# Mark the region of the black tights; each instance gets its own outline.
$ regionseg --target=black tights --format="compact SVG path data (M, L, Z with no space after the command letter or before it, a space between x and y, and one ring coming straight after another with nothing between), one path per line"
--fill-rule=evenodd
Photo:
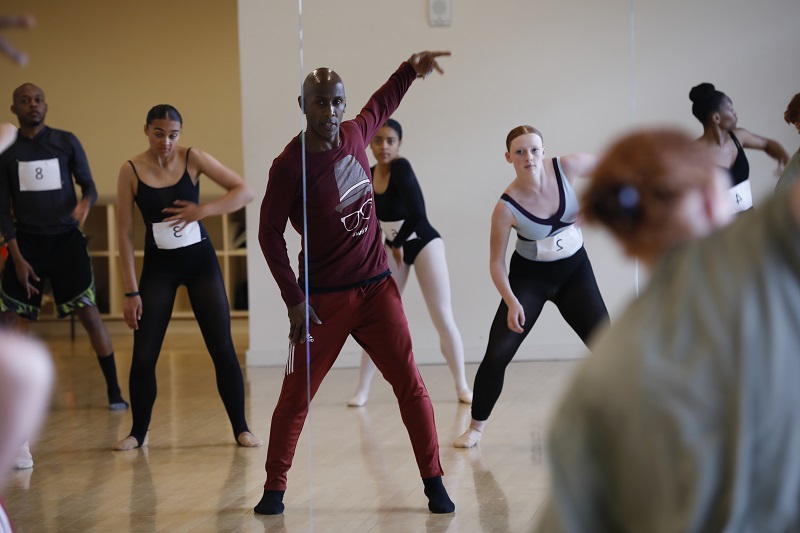
M244 386L242 373L237 359L230 332L230 315L228 302L217 258L211 243L206 239L194 245L174 250L148 249L145 255L139 290L143 307L139 328L134 334L133 357L129 383L133 425L130 435L141 445L147 433L157 392L156 377L156 365L171 316L177 289L181 284L187 287L190 302L215 368L217 387L232 425L235 437L248 429L244 412Z
M596 326L608 323L608 313L597 285L586 251L582 248L571 257L553 262L539 262L527 260L515 252L511 259L509 277L510 286L525 311L524 333L515 333L507 327L508 306L502 300L491 326L486 352L476 375L473 391L472 418L479 421L487 420L502 391L505 370L537 320L546 302L553 301L567 322L586 344Z

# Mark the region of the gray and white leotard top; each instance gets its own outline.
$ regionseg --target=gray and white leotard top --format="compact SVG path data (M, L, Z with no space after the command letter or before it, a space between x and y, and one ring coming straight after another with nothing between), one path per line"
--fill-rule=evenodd
M514 227L517 233L516 251L524 258L535 261L551 261L571 256L582 246L582 236L579 229L573 225L578 216L579 208L576 194L568 181L558 158L552 158L559 190L559 207L555 214L548 218L540 218L527 211L515 200L507 194L503 194L500 199L511 211L518 222ZM569 239L554 239L554 237L566 231L570 232Z

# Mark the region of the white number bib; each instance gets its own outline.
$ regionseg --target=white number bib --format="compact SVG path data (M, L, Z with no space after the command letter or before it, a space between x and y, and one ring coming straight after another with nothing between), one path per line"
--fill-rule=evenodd
M60 190L62 186L59 161L55 159L32 161L18 161L18 168L20 191L31 191L36 192L41 191Z
M537 249L536 261L548 262L566 258L575 254L583 244L582 232L577 226L573 225L563 231L555 235L536 241Z
M380 221L380 225L382 230L386 236L389 241L393 241L396 237L404 222L404 219L399 221ZM407 241L419 238L418 237L415 232L412 232L406 240Z
M185 247L200 242L201 236L200 225L196 221L188 224L183 228L179 230L179 226L174 226L174 220L167 222L163 222L153 223L153 233L156 244L159 249L175 249Z
M749 179L736 185L729 189L730 196L733 202L734 212L739 212L744 211L753 207L752 192Z

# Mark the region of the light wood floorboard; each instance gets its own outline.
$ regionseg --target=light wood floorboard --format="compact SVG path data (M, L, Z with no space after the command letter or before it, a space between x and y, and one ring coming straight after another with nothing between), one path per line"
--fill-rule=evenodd
M35 463L33 470L15 472L3 496L18 532L263 532L519 532L531 530L548 489L543 443L546 422L576 362L513 362L506 375L505 388L480 445L470 450L454 449L451 443L469 423L470 407L458 404L449 372L445 364L420 367L435 409L446 486L458 509L451 515L429 514L411 447L389 386L377 376L366 408L349 408L344 404L356 385L357 369L332 370L319 390L299 443L285 498L286 513L272 518L252 513L263 491L265 448L245 449L236 445L214 383L213 368L198 332L174 327L167 335L157 370L159 391L152 419L149 447L127 452L111 452L110 446L130 430L130 413L107 411L102 375L81 330L73 343L67 338L49 338L58 373L50 414L39 440L31 447ZM245 368L248 421L253 432L267 442L269 422L282 380L283 368ZM126 399L132 337L126 333L113 335L120 379ZM246 329L239 328L234 337L241 358L247 343ZM468 379L472 382L478 365L468 365Z

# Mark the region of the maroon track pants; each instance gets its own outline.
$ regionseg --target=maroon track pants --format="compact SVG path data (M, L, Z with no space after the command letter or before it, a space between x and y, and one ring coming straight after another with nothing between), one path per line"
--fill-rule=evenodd
M422 478L442 475L432 404L413 357L411 338L396 283L390 276L375 284L332 293L312 294L309 303L323 324L310 323L310 376L311 398L315 395L323 379L334 363L348 336L352 336L370 355L378 369L391 385L398 400L402 419L407 429ZM266 490L286 490L287 476L308 410L308 397L306 344L299 344L289 361L279 399L272 418L266 464L267 479L265 485Z

